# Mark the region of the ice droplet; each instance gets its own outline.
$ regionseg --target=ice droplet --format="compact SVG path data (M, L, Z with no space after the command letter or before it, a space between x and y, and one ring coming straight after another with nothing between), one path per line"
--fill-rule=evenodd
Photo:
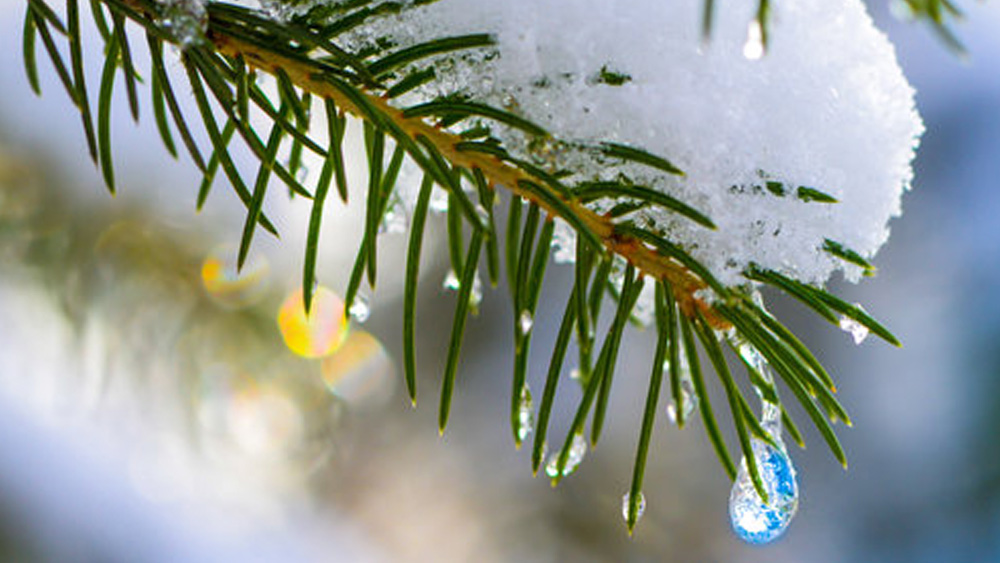
M473 278L473 284L469 296L469 304L475 313L478 309L478 307L481 303L483 298L482 283L479 273L477 271ZM454 270L449 270L442 283L442 288L448 291L458 291L461 287L461 281Z
M682 380L682 386L680 398L681 400L681 406L678 419L678 410L676 405L672 402L667 405L666 411L668 418L672 424L677 425L680 423L686 423L691 417L698 403L697 397L694 393L689 380Z
M533 318L531 314L528 310L523 310L520 315L518 321L518 328L521 335L525 335L529 333L533 326Z
M762 373L766 371L767 363L761 354L750 344L741 338L735 338L733 341L738 352L741 357L749 366Z
M486 208L481 204L477 204L475 207L475 211L477 216L481 222L485 225L489 224L490 217L488 212Z
M869 333L869 329L857 321L846 316L841 316L839 323L839 327L844 331L849 333L852 337L856 345L860 345L867 337Z
M566 463L560 475L559 468L558 470L560 452L555 452L550 457L546 465L545 472L551 478L556 478L562 476L567 476L574 472L584 458L587 451L587 443L582 433L577 433L573 437L567 457Z
M729 509L732 526L739 537L748 543L763 544L774 540L784 532L796 512L798 504L798 492L794 468L781 439L782 427L782 412L779 404L772 402L778 399L755 384L755 389L761 401L761 426L771 435L778 448L756 438L752 439L752 451L768 500L766 504L758 494L748 471L747 460L743 459L730 495ZM765 385L773 386L774 380L770 367L765 357L753 346L741 337L730 337L730 341L748 366L758 372Z
M534 412L532 396L529 387L526 385L522 387L519 401L518 412L518 424L517 435L519 441L523 441L530 435L533 430L534 422Z
M398 203L391 206L387 209L379 226L379 234L400 234L405 232L408 224L408 219L403 205Z
M669 421L673 424L685 423L689 420L695 409L698 403L698 398L694 391L690 370L687 363L686 356L682 354L679 358L680 403L680 408L672 401L667 405L666 410ZM670 365L668 359L664 363L663 370L669 373Z
M364 323L369 318L371 310L368 298L361 294L356 294L348 312L352 319L359 323Z
M794 467L779 437L774 438L782 448L776 448L762 441L753 439L752 448L764 488L768 496L768 503L763 501L754 487L744 458L730 495L729 509L732 526L738 537L749 543L756 544L769 543L778 537L786 530L798 507L798 491Z
M760 21L755 19L750 23L748 28L747 39L743 47L743 54L746 59L751 60L759 60L764 54L765 48L763 40L763 30Z
M433 191L430 199L429 206L432 211L442 214L448 212L448 194L446 191L438 189Z
M764 384L771 387L768 389L763 389L755 382L754 389L760 399L762 412L761 425L777 439L781 434L781 420L782 412L780 406L771 400L776 400L776 392L773 387L774 381L770 366L765 357L752 345L740 336L729 337L732 344L745 362L759 374ZM774 396L769 397L773 392Z
M635 524L641 519L646 507L646 500L642 492L639 491L637 507L635 518ZM631 498L630 493L626 492L623 496L622 501L622 516L627 524L629 521L629 510Z
M300 163L294 171L295 179L301 183L305 183L308 179L309 174L309 170L307 166ZM286 163L286 168L291 168L291 162Z
M453 291L457 291L460 287L461 283L455 271L450 269L447 273L442 283L442 287L447 290Z
M473 310L476 311L481 303L483 298L482 283L478 271L474 274L473 282L473 286L470 292L469 303Z

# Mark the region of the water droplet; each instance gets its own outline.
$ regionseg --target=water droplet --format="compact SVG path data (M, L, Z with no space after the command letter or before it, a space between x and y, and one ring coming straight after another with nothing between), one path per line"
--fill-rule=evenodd
M767 367L768 365L766 361L757 349L741 338L737 337L732 339L739 354L743 360L755 370L766 376Z
M432 211L442 214L447 212L449 207L448 198L448 193L440 188L432 191L431 197L429 202L429 206Z
M481 204L477 204L475 207L475 211L480 221L485 225L489 224L489 214L486 208Z
M615 255L611 271L609 275L609 281L617 294L620 294L624 285L624 274L627 262L619 256Z
M383 403L392 394L394 366L388 354L377 338L365 331L352 331L344 343L336 352L323 360L321 368L323 380L329 390L336 395L354 405L370 406Z
M518 410L518 425L517 434L519 442L525 440L533 430L534 422L534 412L532 395L529 388L526 384L522 389L519 401Z
M796 512L798 505L798 491L794 467L780 439L776 437L780 449L759 440L753 439L752 449L769 502L765 504L754 487L744 458L731 492L729 504L730 517L733 529L740 538L748 543L759 544L769 543L778 537L785 531Z
M277 320L283 339L290 350L296 354L308 358L319 358L333 353L345 340L348 329L348 324L344 314L345 304L335 293L320 285L314 293L310 313L306 315L303 303L303 294L301 289L292 292L284 301L278 313Z
M474 276L473 281L473 286L470 292L469 301L471 306L474 311L478 311L478 308L482 301L483 295L481 279L477 270Z
M348 311L353 320L359 323L364 323L369 317L371 312L368 298L360 293L355 295L353 302Z
M698 399L695 393L689 367L685 355L681 354L679 358L680 408L672 401L667 405L666 410L669 421L673 424L685 423L689 420L695 409L698 403ZM665 372L669 373L670 368L669 359L664 364L663 368Z
M473 285L470 291L469 298L469 303L473 311L477 311L483 297L482 284L481 279L478 272L476 272L473 279ZM458 291L461 287L461 281L453 270L449 270L442 283L442 288L449 291Z
M569 375L570 379L579 381L582 377L582 373L579 367L575 367L570 370Z
M577 433L573 437L567 457L566 463L561 474L562 477L567 476L574 472L579 465L583 460L587 451L587 443L582 433ZM546 465L545 472L551 478L555 478L560 476L558 468L560 452L555 452L550 457Z
M754 389L760 399L762 412L761 422L765 429L778 438L781 433L781 410L779 406L771 401L777 401L776 391L773 386L774 380L770 366L766 359L754 346L738 335L730 335L729 339L744 361L759 374L763 384L768 385L769 389L762 389L758 383L754 383Z
M408 225L408 218L404 206L398 202L389 206L384 215L378 229L380 234L398 234L405 233Z
M636 523L641 519L646 507L646 500L642 492L639 491L637 507L635 518ZM627 524L629 520L629 511L631 496L627 491L623 496L622 501L622 515Z
M694 409L695 401L686 395L686 392L682 392L682 400L683 406L681 414L681 417L685 423L689 418ZM677 408L673 402L670 402L666 408L666 413L671 424L675 425L679 424Z
M763 39L763 32L762 27L759 21L755 19L750 23L748 28L747 39L743 47L743 54L746 59L751 60L758 60L763 57L765 50Z
M442 283L442 287L447 290L454 291L458 291L461 285L460 281L457 275L454 270L449 270L446 275Z
M868 328L855 320L845 316L841 316L839 323L839 327L844 331L849 333L852 337L856 345L860 345L867 337L870 332Z
M533 326L533 318L530 312L526 310L523 310L520 315L518 321L518 328L521 335L525 335L529 333Z
M201 274L203 287L211 300L226 309L241 309L257 304L267 291L267 278L270 268L265 256L258 254L251 254L240 272L237 272L237 249L231 245L221 245L212 250L202 263Z
M305 183L308 179L309 175L309 170L307 166L300 163L294 172L295 179L301 183ZM290 162L286 164L286 168L290 167L291 163Z

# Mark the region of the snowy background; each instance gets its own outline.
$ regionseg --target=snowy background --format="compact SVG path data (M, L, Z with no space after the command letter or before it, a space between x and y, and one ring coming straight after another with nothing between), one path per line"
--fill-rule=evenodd
M903 197L904 217L891 223L893 237L877 258L877 278L836 288L886 322L905 344L901 351L871 340L856 348L846 334L806 318L795 305L782 308L834 372L856 427L840 434L852 466L845 474L812 432L807 451L793 450L803 498L788 535L771 547L746 547L728 530L728 484L697 423L680 433L661 419L654 435L645 493L649 506L633 540L625 536L619 501L628 484L652 337L638 332L627 338L605 440L557 491L530 475L527 452L512 449L506 419L512 322L503 293L487 294L481 319L471 321L449 433L436 434L436 385L446 341L452 298L437 288L444 266L430 261L421 297L422 401L413 412L397 384L389 402L362 404L325 398L317 365L287 357L269 314L227 312L204 299L196 277L199 260L240 226L222 188L199 217L191 212L198 180L189 165L167 159L148 118L137 130L124 113L116 117L114 133L122 194L111 200L86 157L79 119L43 61L43 98L34 98L24 79L20 58L22 1L0 0L0 307L0 559L78 561L383 561L992 561L1000 558L1000 398L1000 297L1000 190L1000 5L972 3L959 33L972 55L966 64L951 56L925 28L896 22L879 1L872 9L880 27L889 33L926 125L912 192ZM286 228L286 252L258 237L271 266L271 289L260 308L274 307L299 277L297 229ZM379 337L393 358L401 358L398 289L387 277L365 329ZM536 350L551 342L559 306L544 296L536 325ZM349 256L324 255L324 276L335 288ZM214 388L219 364L239 366L238 385ZM569 272L554 268L545 295L557 296ZM302 217L287 209L279 219L291 224ZM537 356L532 367L536 378L547 359ZM154 282L150 271L179 273ZM262 356L247 359L248 344ZM176 357L179 348L198 361Z

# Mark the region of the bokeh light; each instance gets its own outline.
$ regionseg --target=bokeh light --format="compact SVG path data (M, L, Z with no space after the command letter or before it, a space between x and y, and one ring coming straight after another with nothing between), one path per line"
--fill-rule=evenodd
M362 331L351 331L342 347L334 354L324 359L322 366L323 379L329 390L352 405L369 406L383 403L392 393L395 371L393 363L380 341L370 333Z
M205 291L212 301L224 308L234 310L249 307L259 302L266 290L270 265L262 254L251 254L241 270L237 270L237 250L231 245L220 245L213 249L202 262L201 277Z
M345 305L339 296L327 288L320 286L314 292L310 311L307 316L304 306L303 291L299 289L289 294L280 308L277 319L280 331L288 348L297 355L308 358L318 358L328 356L339 348L344 342L349 328L345 313Z
M227 414L228 426L236 444L248 453L256 456L281 458L286 452L295 450L302 442L304 431L304 425L300 411L288 395L278 388L270 386L248 386L237 393L230 403Z

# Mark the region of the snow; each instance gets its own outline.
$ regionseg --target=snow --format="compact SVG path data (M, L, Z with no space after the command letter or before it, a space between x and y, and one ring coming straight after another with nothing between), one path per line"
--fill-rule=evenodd
M759 59L752 43L755 1L741 0L717 5L712 38L706 42L701 35L701 1L605 0L443 0L406 11L402 21L391 17L358 35L358 42L385 34L401 46L442 36L489 31L497 37L496 56L442 55L437 63L439 81L402 99L406 105L458 92L520 114L544 127L558 139L592 144L610 140L642 148L665 157L685 171L683 178L633 166L610 168L557 147L543 156L551 163L577 168L576 180L613 178L623 169L637 182L670 194L706 213L719 226L715 232L666 212L639 212L704 264L726 285L747 283L740 273L753 262L812 283L823 283L838 269L855 282L863 271L823 252L824 239L836 241L870 258L888 238L888 219L901 214L900 199L912 179L911 163L923 126L914 106L914 93L897 65L893 47L872 22L860 0L805 0L777 3L772 8L769 47ZM520 132L493 129L511 150L537 162L541 151L531 151ZM835 196L839 203L805 202L794 196L800 185ZM780 198L764 188L767 181L781 182L790 194ZM619 86L600 79L602 70L627 78ZM562 228L557 243L571 244L572 231Z
M492 123L493 132L514 155L546 168L576 171L564 181L617 180L623 172L633 182L665 192L707 214L719 228L713 231L660 208L642 209L627 217L679 244L728 286L748 283L741 275L750 263L777 270L806 282L822 284L837 270L856 282L864 271L823 251L827 238L870 259L889 237L888 221L901 213L900 199L912 180L911 162L924 126L914 106L914 93L897 64L893 47L872 22L861 0L802 0L772 6L768 49L762 52L754 0L736 0L717 6L711 40L701 37L702 1L606 0L441 0L425 5L407 1L402 12L369 21L335 40L347 49L359 49L376 42L401 47L453 35L489 32L498 40L494 47L436 56L437 79L395 100L403 106L457 94L520 114L552 133L561 142L532 143L525 133ZM620 142L666 157L686 173L683 177L596 156L591 148L604 141ZM398 194L404 203L401 213L408 215L418 195L419 171L408 162ZM310 0L258 0L280 21L315 4ZM555 240L557 260L573 259L574 232L561 224ZM799 187L813 188L836 198L836 203L804 201L795 195ZM198 0L167 0L171 6L200 5ZM600 200L591 204L599 212L615 202ZM429 64L422 60L400 74Z

